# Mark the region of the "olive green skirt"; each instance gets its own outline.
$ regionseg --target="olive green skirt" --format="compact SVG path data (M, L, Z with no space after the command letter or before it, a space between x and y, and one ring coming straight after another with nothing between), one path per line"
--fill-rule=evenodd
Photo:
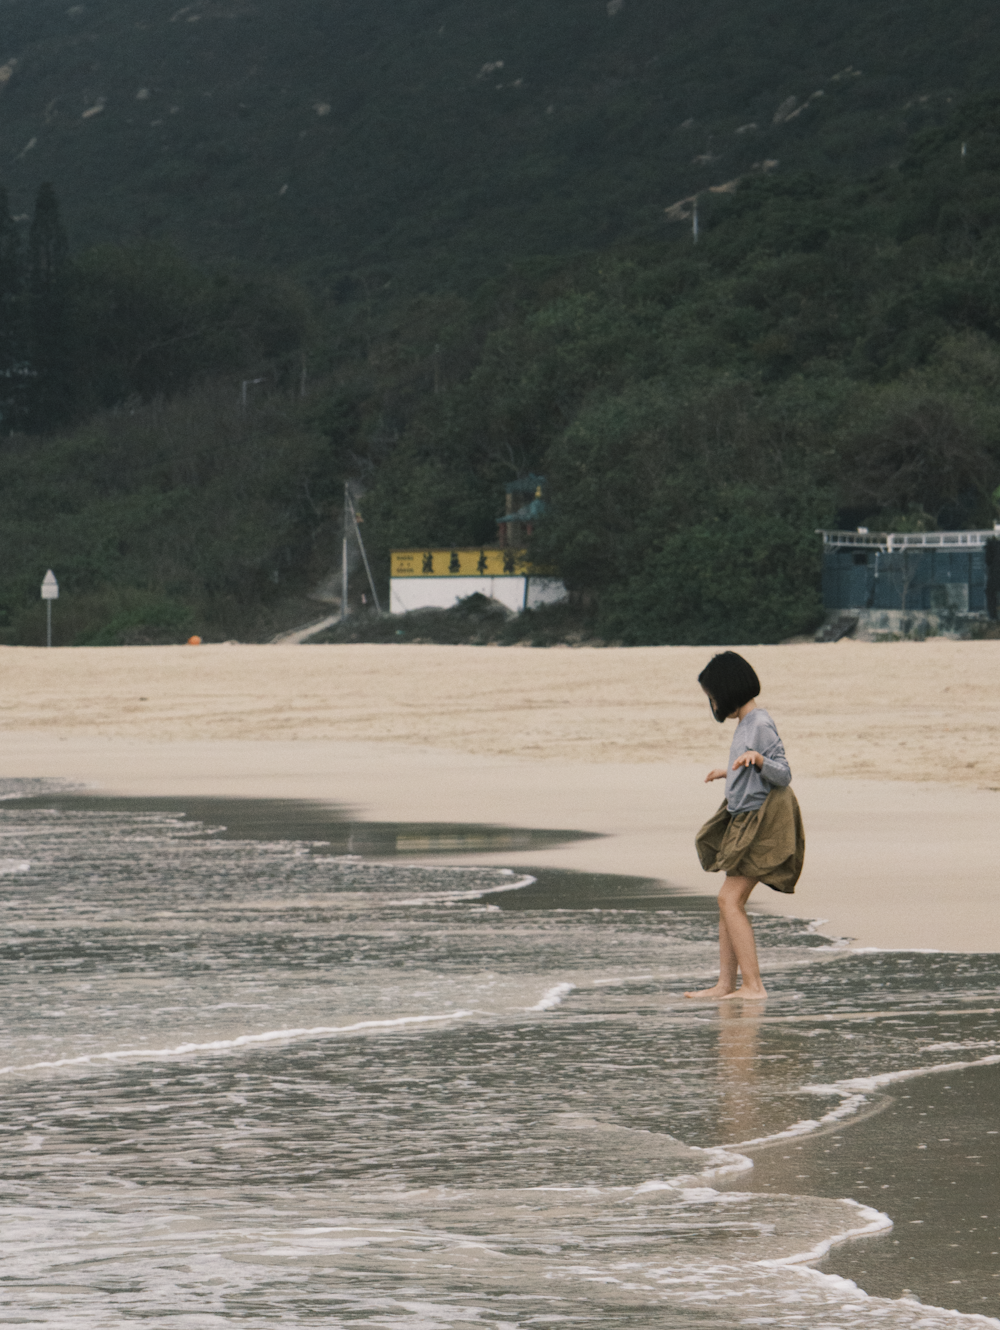
M697 834L696 847L702 867L707 872L723 871L729 876L740 876L755 879L780 892L792 894L803 868L805 845L804 832L798 803L790 787L774 787L758 810L734 815L729 813L725 802Z

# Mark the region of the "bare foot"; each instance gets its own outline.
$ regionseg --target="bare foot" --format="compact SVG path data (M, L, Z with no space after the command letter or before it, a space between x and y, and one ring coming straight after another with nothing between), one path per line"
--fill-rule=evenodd
M729 988L718 983L712 987L702 990L692 991L688 991L684 993L685 998L700 999L719 999L731 997L736 995L737 990Z
M745 1000L766 1000L768 996L766 991L762 986L758 989L754 988L748 988L745 984L732 996L737 996Z

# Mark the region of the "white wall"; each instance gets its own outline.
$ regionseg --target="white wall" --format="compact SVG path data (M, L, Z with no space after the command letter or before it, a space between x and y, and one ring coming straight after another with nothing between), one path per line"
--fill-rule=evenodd
M561 580L554 578L511 576L485 577L431 577L390 578L390 612L396 614L424 608L451 608L459 601L477 592L498 602L513 613L524 609L527 589L527 607L531 608L565 599L567 594Z
M460 600L477 592L498 601L511 611L518 612L523 608L526 578L522 576L488 577L437 577L398 577L390 580L390 613L401 613L424 608L451 608Z

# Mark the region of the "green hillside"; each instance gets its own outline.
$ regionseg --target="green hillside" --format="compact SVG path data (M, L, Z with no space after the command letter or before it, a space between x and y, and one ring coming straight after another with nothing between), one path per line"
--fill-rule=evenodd
M705 199L699 245L685 232L616 243L597 253L526 261L469 294L425 294L352 324L306 326L287 317L295 305L185 267L89 256L77 271L75 291L113 290L98 327L114 328L113 308L133 308L135 335L161 354L154 318L179 317L166 300L149 313L136 292L184 286L200 354L217 356L214 380L199 382L189 358L163 361L162 373L180 375L174 395L141 391L63 434L12 436L0 448L0 556L7 641L36 641L42 627L36 584L47 563L56 567L67 595L64 623L73 641L174 640L191 627L213 637L265 635L336 562L343 481L356 484L376 573L384 587L392 545L491 542L504 482L527 471L546 474L552 511L536 542L535 555L558 565L597 636L626 643L773 641L814 627L819 619L817 526L840 522L903 530L992 523L1000 489L1000 97L958 107L944 126L916 137L896 165L858 181L806 173L751 178L734 194ZM278 374L258 338L264 310L285 310L286 357L327 358L322 378ZM241 346L262 359L263 374L244 405L231 368Z
M985 99L958 110L946 127L915 140L900 165L861 182L804 175L758 179L706 206L702 242L632 244L504 284L475 362L449 390L416 405L389 462L376 472L365 507L378 548L427 542L473 544L490 538L500 485L513 471L545 473L553 511L535 543L538 557L557 562L572 590L593 607L603 636L630 642L773 641L815 627L820 617L818 527L838 523L901 530L990 525L997 517L1000 479L1000 99Z
M1000 73L1000 11L987 1L838 0L834 3L630 0L280 0L86 0L1 0L0 162L18 214L26 214L38 183L55 182L74 245L166 238L194 255L299 270L344 296L447 285L464 289L522 256L563 254L665 230L664 209L698 189L725 183L763 163L778 161L777 171L859 175L897 160L907 135L938 118L951 99L994 88Z
M464 1L211 0L177 7L127 0L0 0L0 177L15 216L0 214L0 642L39 640L38 580L50 564L60 576L62 641L173 641L195 628L207 637L263 637L312 613L305 596L336 563L343 482L355 485L377 574L385 582L392 545L490 542L504 482L531 471L547 475L552 512L534 552L560 568L594 634L620 642L773 640L812 628L820 613L814 527L834 521L903 528L992 522L1000 485L1000 103L1000 11L981 0L801 4L652 4L652 0ZM701 241L692 244L690 197L698 193Z

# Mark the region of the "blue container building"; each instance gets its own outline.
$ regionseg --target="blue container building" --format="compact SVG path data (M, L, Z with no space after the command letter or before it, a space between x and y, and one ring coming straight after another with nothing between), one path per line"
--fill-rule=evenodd
M949 615L964 614L997 617L997 593L1000 588L1000 525L990 530L907 533L870 532L860 527L856 532L823 530L823 602L828 611L885 610Z

